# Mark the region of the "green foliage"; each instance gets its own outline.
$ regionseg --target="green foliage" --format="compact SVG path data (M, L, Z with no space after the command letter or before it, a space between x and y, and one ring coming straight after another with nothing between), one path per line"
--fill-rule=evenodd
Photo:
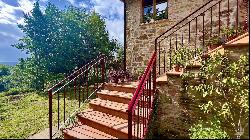
M225 43L225 38L217 35L218 34L215 34L207 40L205 40L205 46L214 45L219 46Z
M210 122L206 122L204 123L203 121L199 121L196 125L192 126L189 130L191 134L190 137L192 139L224 139L229 138L228 134L224 131L222 129L220 126L220 121L214 121L214 120Z
M0 139L24 139L45 129L48 128L48 96L44 96L47 94L35 92L28 92L30 93L19 95L14 95L6 96L5 93L1 94L0 95ZM65 110L67 115L71 114L75 107L78 101L73 98L67 97L65 102L66 108ZM57 98L53 98L53 125L57 124ZM60 98L60 121L63 121L63 98ZM83 105L82 110L88 107L88 103ZM24 90L19 92L25 92Z
M15 75L23 75L17 77L11 76L15 78L16 84L21 81L27 84L26 86L39 90L43 90L58 79L72 72L75 67L79 68L95 58L101 53L111 57L116 50L119 44L118 44L117 40L110 40L106 28L104 19L102 19L100 15L94 12L89 12L84 9L77 8L71 6L64 10L60 10L54 5L50 3L46 6L45 13L42 13L38 2L36 2L31 13L24 15L24 25L18 25L18 27L26 34L18 43L13 46L19 49L24 50L32 57L25 59L21 59L20 65L16 67L13 73ZM21 80L22 78L26 79Z
M168 15L166 10L159 11L158 7L156 10L156 20L167 19L167 17Z
M248 124L249 106L248 101L249 103L249 73L249 67L248 56L240 56L239 60L235 61L230 60L227 55L218 54L213 57L209 58L206 60L202 61L202 66L199 73L197 78L201 80L196 85L186 84L186 88L190 97L199 105L200 109L204 112L204 116L210 117L211 116L217 116L219 120L223 123L224 127L227 128L227 133L229 133L232 138L235 132L235 131L239 126L238 122L240 121L240 125L244 126L244 129ZM184 79L188 79L188 75L185 75Z
M148 8L146 14L144 16L144 22L150 22L151 19L153 19L153 13L151 13L152 9L153 8Z
M7 90L7 85L8 83L5 79L6 76L10 75L10 69L11 67L4 65L0 65L0 92Z
M239 34L243 33L244 31L242 27L240 25L236 30L235 27L224 27L221 29L222 35L222 36L230 38L235 38L236 37L236 33Z
M196 56L200 56L202 54L202 50L201 48L197 48L195 51L195 49L184 46L179 48L177 49L179 50L175 50L173 53L172 58L172 62L173 64L177 64L183 66L188 65L190 61L191 60L195 59L195 53L196 51Z
M3 76L9 75L10 73L10 69L9 71L10 67L11 66L1 65L0 63L0 77Z

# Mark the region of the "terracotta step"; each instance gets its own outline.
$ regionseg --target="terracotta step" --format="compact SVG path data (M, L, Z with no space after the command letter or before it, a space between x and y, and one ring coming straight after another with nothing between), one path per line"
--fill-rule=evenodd
M77 113L78 120L82 123L89 126L99 130L102 130L103 132L118 138L125 139L129 138L128 137L128 121L125 119L119 118L119 117L108 114L102 112L96 111L92 109L88 109L83 112L78 114ZM141 135L142 133L142 128L143 128L142 124L134 124L133 122L133 126L134 126L137 128L137 126L141 128ZM132 130L132 134L134 134L134 130ZM136 130L135 129L137 135L137 129Z
M108 100L117 102L127 104L130 102L132 97L133 97L133 93L120 92L116 91L102 90L98 92L97 93L98 98L105 100Z
M90 106L90 108L94 109L92 110L100 111L104 113L110 114L121 118L126 119L128 118L128 116L127 112L126 112L128 108L128 104L120 103L107 100L103 100L99 98L97 98L92 100L91 100L89 104ZM141 112L143 112L143 110L148 111L146 110L148 109L144 108L140 108ZM143 103L142 101L140 104L141 107L142 107ZM139 113L135 112L135 116L136 115ZM141 117L144 117L142 116L144 115L140 114ZM144 105L145 106L146 106L146 102ZM136 108L137 110L137 107Z
M64 139L117 139L117 138L107 134L94 128L87 125L81 124L82 123L77 123L77 124L69 128L63 130L64 135Z
M202 64L196 64L194 65L187 65L184 70L185 72L198 73L200 72L200 68L202 67Z
M125 92L130 93L134 93L137 87L137 84L138 83L134 82L130 84L121 84L107 83L105 84L104 89L112 91Z
M164 75L159 77L156 79L156 82L157 86L167 84L168 80L167 82L167 77L168 76Z

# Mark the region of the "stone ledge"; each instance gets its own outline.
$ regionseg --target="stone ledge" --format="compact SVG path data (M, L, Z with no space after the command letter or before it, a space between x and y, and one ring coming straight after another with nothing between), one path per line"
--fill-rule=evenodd
M156 79L156 81L157 85L166 84L168 83L167 76L165 75L163 76L162 76Z
M170 71L165 74L168 76L178 76L178 77L182 75L184 73L182 72L178 72Z
M171 22L171 20L167 19L162 19L160 20L155 20L152 22L150 22L146 23L148 22L144 23L140 23L139 27L140 26L144 26L156 24L160 24L164 22Z

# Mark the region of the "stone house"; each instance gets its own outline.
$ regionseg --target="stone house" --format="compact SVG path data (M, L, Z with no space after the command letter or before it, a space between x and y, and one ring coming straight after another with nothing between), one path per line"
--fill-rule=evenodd
M210 1L211 0L120 0L124 2L125 18L124 16L125 27L124 54L125 58L124 62L126 67L131 73L135 74L144 70L152 54L155 49L155 39L166 31L175 24L187 16L201 6ZM223 3L221 3L221 23L222 25L227 23L226 15L228 6L226 1ZM236 1L230 2L230 19L236 17L236 9L235 7ZM218 24L218 11L215 9L219 7L214 7L213 12L213 21L215 25ZM210 14L205 14L205 27L210 24ZM200 17L198 20L198 33L201 33L202 24L202 20ZM191 25L191 32L195 33L194 32L195 26L194 21ZM240 14L244 10L239 3ZM217 32L219 28L213 28L213 32ZM238 20L243 21L244 19L244 15ZM238 1L241 3L243 0ZM230 24L235 24L234 22ZM166 48L169 46L165 46Z

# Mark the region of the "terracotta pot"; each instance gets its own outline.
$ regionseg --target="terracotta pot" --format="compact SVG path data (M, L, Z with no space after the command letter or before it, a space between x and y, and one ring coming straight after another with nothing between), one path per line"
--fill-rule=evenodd
M176 72L180 72L181 70L179 65L174 65L174 71Z
M220 46L220 45L215 44L213 45L208 46L208 50L210 51Z

